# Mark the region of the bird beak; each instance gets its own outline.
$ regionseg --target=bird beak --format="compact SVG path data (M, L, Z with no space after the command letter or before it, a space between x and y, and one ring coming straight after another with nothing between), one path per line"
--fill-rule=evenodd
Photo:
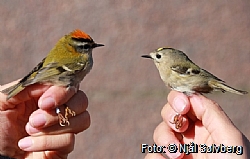
M140 57L147 58L151 58L151 59L153 58L149 55L143 55Z
M104 46L103 44L96 44L96 42L93 46L93 48Z

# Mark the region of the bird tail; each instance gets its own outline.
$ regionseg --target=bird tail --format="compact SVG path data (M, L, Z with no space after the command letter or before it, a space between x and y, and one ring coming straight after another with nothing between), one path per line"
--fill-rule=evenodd
M246 91L238 90L229 86L224 83L220 81L218 81L212 80L214 81L209 81L209 83L208 83L210 87L214 88L216 90L221 90L223 92L227 91L228 92L234 93L239 95L243 95L249 93Z
M11 98L23 90L25 87L23 87L22 83L18 83L5 89L1 91L3 93L7 95L7 100Z

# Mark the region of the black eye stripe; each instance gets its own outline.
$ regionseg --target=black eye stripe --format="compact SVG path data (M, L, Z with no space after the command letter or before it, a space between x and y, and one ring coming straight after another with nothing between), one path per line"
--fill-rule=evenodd
M84 45L78 45L77 48L82 49L84 48Z
M78 38L74 38L72 37L71 39L78 42L93 42L93 40L91 39Z
M83 44L85 45L76 45L76 49L80 50L78 51L83 50L87 50L91 48L92 48L92 46L88 44Z
M86 49L90 49L92 47L88 44L86 44L82 46L84 47L82 48Z

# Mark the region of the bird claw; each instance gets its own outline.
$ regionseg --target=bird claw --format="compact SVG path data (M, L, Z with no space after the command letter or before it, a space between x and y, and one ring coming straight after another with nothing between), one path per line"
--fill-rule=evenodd
M178 129L180 129L183 125L183 116L180 115L182 114L176 114L174 117L174 121L172 122L169 121L170 123L175 124L175 128Z
M61 126L63 127L67 125L68 127L70 125L69 118L68 116L71 115L72 117L77 115L76 114L76 113L67 106L65 105L66 106L65 111L65 115L63 116L59 109L60 108L57 108L57 112L59 120L60 127Z

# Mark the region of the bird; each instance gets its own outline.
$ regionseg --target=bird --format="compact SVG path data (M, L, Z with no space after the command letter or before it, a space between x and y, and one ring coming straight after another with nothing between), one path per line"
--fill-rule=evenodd
M65 87L68 89L72 88L77 91L79 84L90 71L92 69L93 63L92 50L98 47L105 46L103 44L99 44L95 43L93 39L87 34L79 29L72 30L73 31L59 39L59 40L56 44L51 50L45 58L31 71L18 82L18 83L3 90L1 92L7 95L6 100L8 100L16 95L23 90L28 86L38 83L48 85L53 85ZM66 105L65 111L65 115L62 114L57 106L56 111L59 118L59 124L62 126L69 125L70 123L67 115L75 116L75 112Z
M189 59L187 55L183 52L173 48L164 47L157 49L148 55L142 55L142 57L147 58L153 59L156 66L159 71L161 78L167 86L174 90L187 94L200 93L209 93L213 91L218 91L235 93L241 95L249 93L246 91L239 90L225 84L225 82L207 71L201 68Z
M236 89L224 83L225 82L204 69L201 68L192 61L189 58L184 52L170 47L162 47L155 50L148 55L142 55L143 58L148 58L153 60L159 72L161 78L165 84L167 86L174 90L181 92L189 96L196 93L200 93L201 94L206 93L210 93L214 91L229 92L241 95L247 94L249 92ZM182 126L182 119L179 115L174 118L174 122L170 122L176 124L177 129Z

